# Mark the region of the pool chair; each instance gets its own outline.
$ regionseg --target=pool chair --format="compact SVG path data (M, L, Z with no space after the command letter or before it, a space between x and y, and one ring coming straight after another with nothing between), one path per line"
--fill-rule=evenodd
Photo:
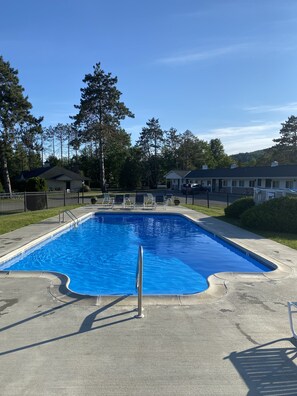
M144 208L145 202L145 194L138 194L136 193L135 199L134 206L139 208L141 208L139 207Z
M165 207L167 205L167 201L165 196L163 195L156 195L155 199L156 205L163 205Z
M123 194L117 194L119 195L115 195L112 206L112 208L118 207L116 206L124 208L125 204L125 198Z
M112 207L113 201L113 200L108 193L104 193L103 197L102 204L104 207Z
M296 314L297 312L297 302L288 302L288 306L289 320L290 326L292 333L293 336L296 340L297 338L297 334L294 328L293 318L293 314Z
M151 193L147 193L145 197L144 204L144 208L147 209L155 209L156 207L156 202L154 197Z
M134 207L135 202L134 201L130 195L131 194L125 194L124 200L124 204L125 208L129 209L133 209Z

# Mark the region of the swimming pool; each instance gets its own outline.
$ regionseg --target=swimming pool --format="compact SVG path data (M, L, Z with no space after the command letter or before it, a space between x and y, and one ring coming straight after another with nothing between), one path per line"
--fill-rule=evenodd
M143 292L150 295L191 294L200 292L208 288L207 277L213 273L224 272L264 272L272 270L246 254L200 228L197 224L180 215L151 213L147 214L130 214L97 213L88 220L52 239L48 242L26 252L23 256L7 262L1 266L1 270L53 271L63 273L70 278L69 288L76 293L91 295L109 295L136 294L135 283L138 249L139 244L143 246L144 254L144 269Z

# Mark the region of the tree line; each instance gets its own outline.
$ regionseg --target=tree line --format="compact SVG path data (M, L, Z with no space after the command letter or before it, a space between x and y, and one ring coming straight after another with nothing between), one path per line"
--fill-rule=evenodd
M130 134L120 124L127 117L133 118L134 114L121 100L122 93L117 89L118 78L109 73L105 73L98 62L93 68L93 72L85 75L79 104L75 105L76 113L68 124L59 124L47 127L42 126L43 117L35 117L32 113L32 106L19 81L17 70L13 68L0 55L0 182L6 192L11 194L12 188L16 188L15 179L22 170L29 170L40 167L46 160L51 165L60 165L77 172L81 172L92 180L92 185L106 191L108 186L134 189L145 185L152 188L163 182L164 175L171 169L190 170L206 165L210 168L227 167L235 160L226 154L219 138L212 139L208 142L200 139L188 130L180 133L173 127L168 130L163 130L157 117L150 118L140 132L138 140L132 146ZM296 162L296 144L297 118L292 116L282 126L279 139L275 139L276 146L284 161Z

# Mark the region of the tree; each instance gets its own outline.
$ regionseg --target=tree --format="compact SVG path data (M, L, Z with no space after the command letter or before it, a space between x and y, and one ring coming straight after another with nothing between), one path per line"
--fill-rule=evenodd
M211 165L212 157L209 144L206 142L197 138L191 131L187 130L181 135L181 143L178 152L179 163L182 170L189 170L202 167L202 165L206 164Z
M121 169L120 179L119 180L121 188L134 189L141 187L141 183L143 174L143 163L142 161L143 157L143 153L139 147L131 147L129 151L128 155Z
M18 71L10 66L9 62L5 62L0 55L0 166L2 170L4 186L7 193L12 194L10 175L7 160L7 153L11 145L12 145L19 139L29 134L31 135L30 144L35 135L41 133L41 124L42 118L36 118L31 115L30 111L32 106L28 99L28 97L24 96L24 88L19 84Z
M286 157L286 163L297 163L297 117L291 115L285 123L281 123L282 127L279 132L281 136L277 139L272 140L277 143L275 147L279 149Z
M144 158L147 164L147 176L148 184L152 187L156 187L160 177L160 154L163 142L164 142L164 132L161 128L158 119L152 118L146 124L147 126L143 128L139 138L135 145L143 151Z
M75 105L75 108L78 109L78 114L72 117L75 121L75 126L80 127L79 134L79 138L81 142L93 142L97 145L99 152L100 176L100 182L102 191L106 191L105 162L105 148L106 142L110 134L119 130L121 120L127 117L134 117L133 113L120 100L121 92L115 87L118 81L117 77L112 77L111 73L105 73L101 68L100 62L93 67L93 74L87 74L83 80L87 87L81 88L81 94L80 105Z
M224 150L223 144L222 144L220 139L216 138L215 139L211 139L209 143L211 152L213 157L215 167L222 168L230 166L232 161L231 160Z
M165 136L164 145L162 151L162 159L164 171L164 174L172 169L179 169L178 152L181 142L181 138L176 129L175 128L171 128L167 131L165 131Z

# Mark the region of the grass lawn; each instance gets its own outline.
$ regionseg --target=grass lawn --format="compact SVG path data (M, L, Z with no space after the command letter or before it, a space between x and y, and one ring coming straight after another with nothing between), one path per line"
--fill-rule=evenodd
M297 250L297 235L288 233L280 233L268 231L263 231L247 228L241 225L239 220L225 217L224 212L224 208L220 207L215 207L209 208L202 206L183 204L183 206L216 218L229 223L245 229L259 235L285 245L289 247Z
M25 212L21 213L5 215L0 215L0 235L14 230L31 224L37 223L41 221L59 214L59 212L73 209L82 205L70 205L68 206L59 207L45 210Z

